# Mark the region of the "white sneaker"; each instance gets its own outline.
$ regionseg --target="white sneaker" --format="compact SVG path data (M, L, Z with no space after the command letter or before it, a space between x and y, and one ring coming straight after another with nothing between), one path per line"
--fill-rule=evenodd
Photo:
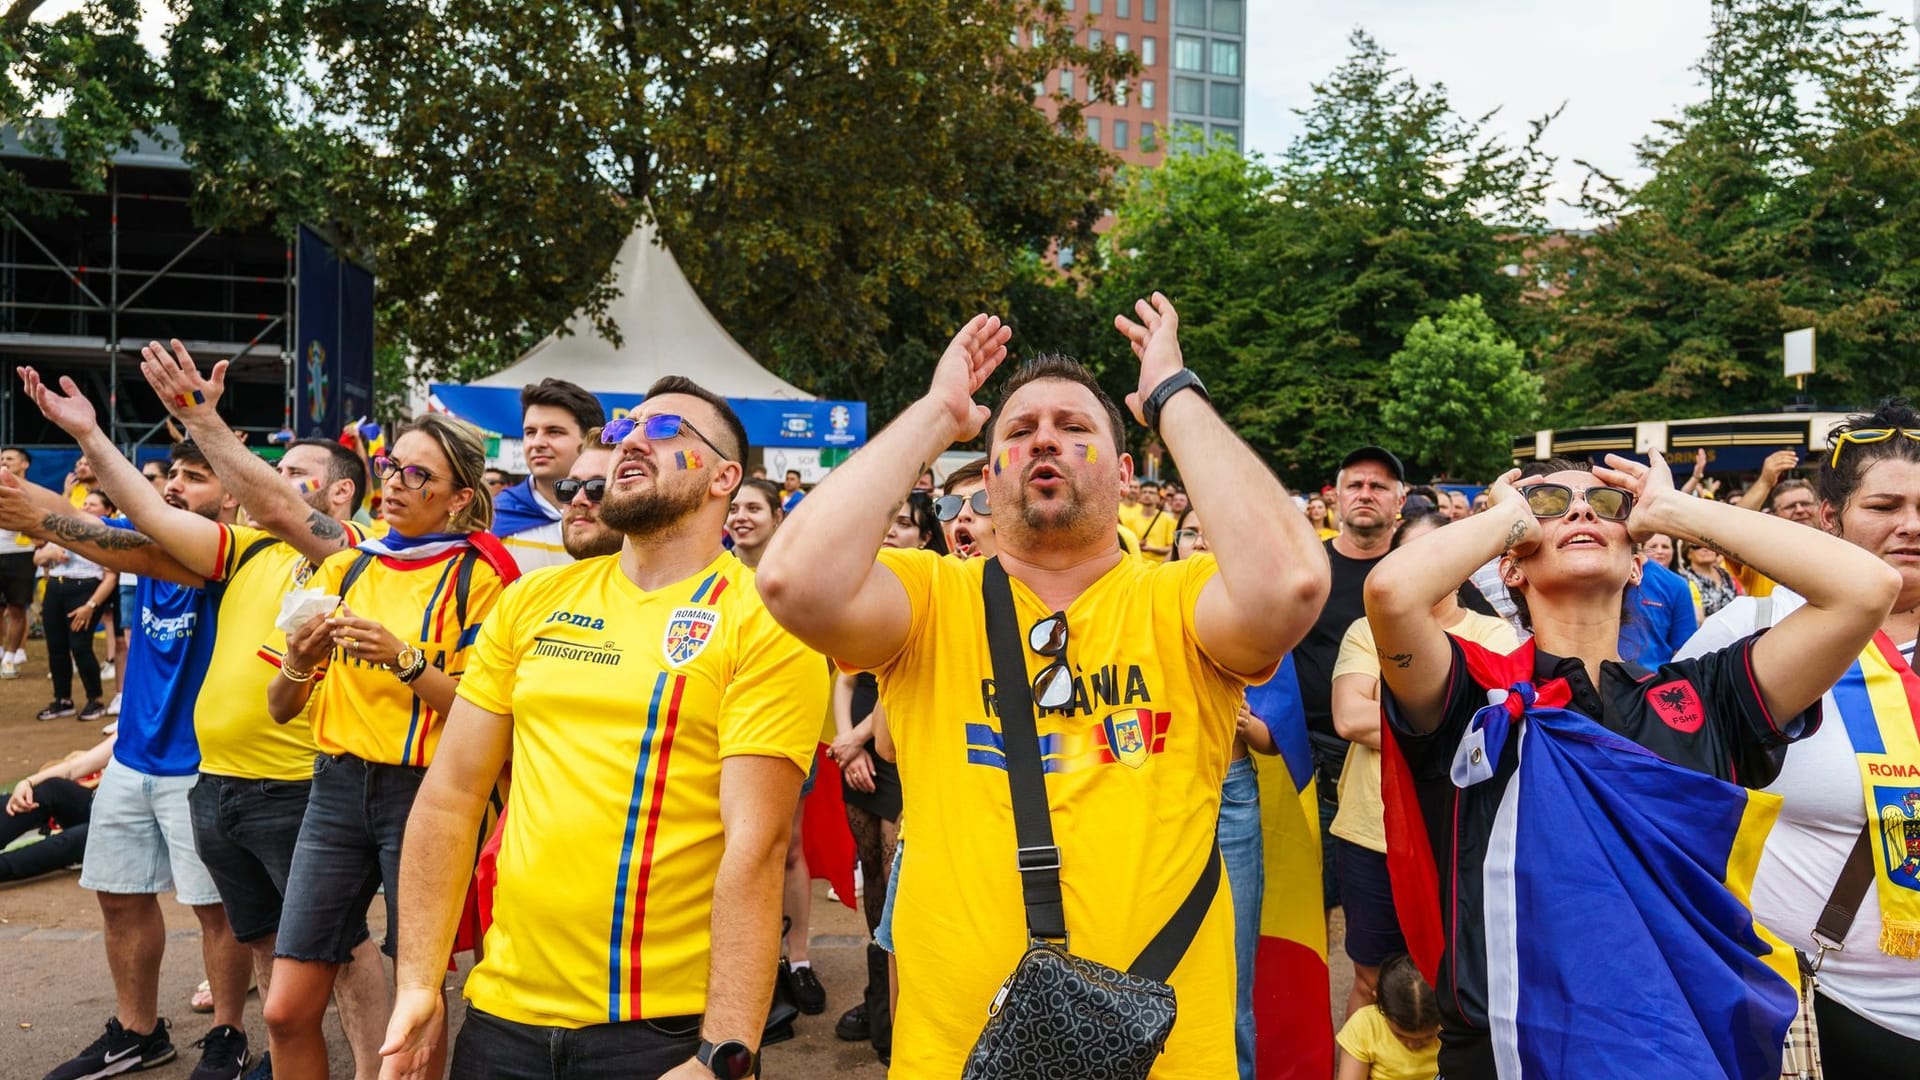
M28 659L26 651L22 648L6 656L6 659L16 665L22 665L26 663Z
M100 672L100 676L102 680L114 680L117 676L117 670L113 663L109 662L102 665Z
M18 670L15 664L10 660L0 660L0 679L16 679L19 674Z
M119 716L121 709L122 694L117 692L115 696L108 706L106 711L109 716Z
M102 727L102 733L108 735L114 735L117 731L119 721L115 720Z

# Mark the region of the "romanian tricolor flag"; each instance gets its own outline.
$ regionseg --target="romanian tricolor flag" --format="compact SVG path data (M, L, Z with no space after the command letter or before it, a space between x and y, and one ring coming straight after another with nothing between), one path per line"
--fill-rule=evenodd
M1670 762L1566 706L1572 695L1564 679L1533 686L1533 642L1505 656L1461 640L1470 674L1490 703L1475 714L1452 761L1451 783L1462 790L1493 780L1507 754L1519 762L1501 797L1481 874L1487 965L1487 1024L1501 1080L1578 1076L1585 1080L1647 1080L1654 1077L1778 1078L1784 1036L1798 1006L1792 950L1754 920L1748 901L1752 879L1781 800ZM1415 880L1438 880L1425 828L1449 828L1450 822L1407 820L1408 766L1389 736L1382 741L1390 873L1409 944L1441 914L1437 894L1417 899L1410 888ZM1435 957L1414 954L1423 968Z
M1317 791L1305 720L1292 660L1289 656L1269 683L1247 689L1248 708L1271 730L1280 751L1278 757L1258 759L1266 888L1262 900L1253 997L1257 1036L1256 1075L1264 1080L1323 1080L1332 1075L1334 1059L1330 1006L1327 929L1322 901L1322 862Z
M700 468L702 464L702 460L697 450L676 451L675 458L677 467L682 470L688 470Z

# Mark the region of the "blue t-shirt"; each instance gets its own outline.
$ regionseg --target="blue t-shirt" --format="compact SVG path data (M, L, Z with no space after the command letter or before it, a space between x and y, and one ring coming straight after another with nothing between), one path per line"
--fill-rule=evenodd
M127 767L150 776L182 776L196 773L200 760L194 726L194 707L210 660L215 634L215 599L208 591L142 576L134 592L139 626L130 628L127 662L122 672L122 703L114 757Z
M1652 670L1671 661L1674 655L1698 628L1691 591L1684 577L1649 560L1643 567L1641 581L1626 590L1626 610L1621 629L1619 648L1622 659Z
M783 515L791 513L803 499L805 495L804 491L800 490L795 490L786 497L782 505L782 511Z

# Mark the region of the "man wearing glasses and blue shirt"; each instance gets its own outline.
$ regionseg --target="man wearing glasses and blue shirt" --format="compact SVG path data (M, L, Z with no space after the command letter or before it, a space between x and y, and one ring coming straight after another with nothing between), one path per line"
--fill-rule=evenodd
M756 581L776 620L848 669L876 671L889 711L916 856L903 864L894 930L901 986L893 1068L907 1076L958 1076L1000 988L1028 946L1003 725L994 705L982 583L988 573L1009 577L1040 738L1066 930L1073 955L1124 969L1156 937L1217 857L1213 833L1243 685L1264 680L1311 623L1329 585L1316 535L1275 478L1217 415L1180 356L1174 307L1158 294L1115 322L1140 360L1139 390L1127 402L1191 476L1191 500L1209 519L1212 554L1162 565L1124 555L1113 523L1132 472L1120 412L1078 362L1043 356L1012 376L993 411L972 398L1007 355L1008 328L982 314L961 330L938 363L929 393L814 491L771 542ZM1235 1076L1233 924L1228 890L1218 889L1169 980L1179 1000L1178 1018L1151 1075L1157 1079ZM986 427L989 444L985 477L997 544L995 559L948 560L922 552L878 549L894 507L928 460Z

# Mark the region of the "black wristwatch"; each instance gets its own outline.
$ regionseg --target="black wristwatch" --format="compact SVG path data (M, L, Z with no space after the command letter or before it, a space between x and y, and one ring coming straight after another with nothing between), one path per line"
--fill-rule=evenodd
M711 1071L718 1080L741 1080L757 1075L758 1055L744 1043L732 1040L716 1044L703 1040L699 1045L696 1055L696 1060Z
M1167 401L1182 390L1192 389L1211 405L1211 398L1198 376L1190 369L1183 369L1164 380L1148 395L1142 405L1142 414L1147 427L1157 435L1159 431L1161 413Z

